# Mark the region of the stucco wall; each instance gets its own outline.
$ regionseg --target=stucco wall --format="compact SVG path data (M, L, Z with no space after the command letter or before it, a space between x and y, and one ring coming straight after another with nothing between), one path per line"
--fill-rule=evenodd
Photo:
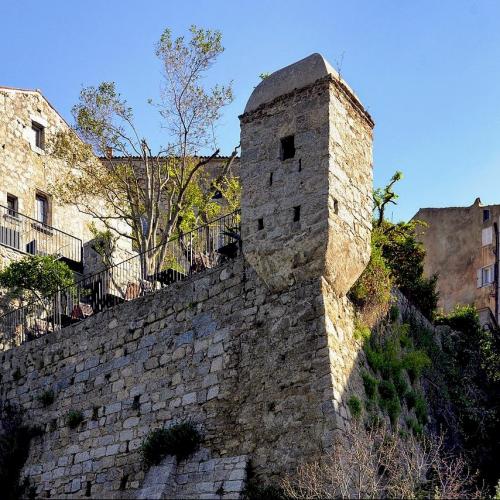
M424 245L426 252L424 267L426 276L438 274L439 307L445 312L450 312L456 305L473 304L479 309L488 308L494 315L495 311L495 283L483 286L478 280L481 268L495 264L495 233L493 225L500 223L500 205L482 206L478 198L474 204L468 207L424 208L418 211L414 218L425 222L426 226L417 228L419 238ZM483 245L482 231L488 227L492 234L492 244ZM490 219L483 221L483 210L490 210Z

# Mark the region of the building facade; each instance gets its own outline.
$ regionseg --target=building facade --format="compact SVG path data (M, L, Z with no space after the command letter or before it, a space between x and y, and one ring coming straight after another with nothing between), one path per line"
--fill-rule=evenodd
M38 90L25 90L0 87L0 256L3 263L31 254L50 254L59 255L74 271L83 272L83 243L93 238L88 227L91 218L80 213L76 206L60 205L51 193L51 185L65 166L63 162L48 155L46 149L51 138L58 132L70 128L65 121Z
M322 458L335 444L339 432L350 424L349 398L364 391L361 375L366 366L361 342L355 338L355 312L346 294L370 258L373 122L356 96L318 53L271 74L255 89L241 117L241 172L243 193L241 215L242 251L222 264L146 296L118 305L85 320L3 353L0 389L8 401L15 401L32 424L45 426L45 434L33 442L23 472L39 497L146 498L240 498L248 471L260 482L276 482L301 464ZM145 473L140 449L150 431L190 419L204 436L198 453L183 461L163 463ZM79 411L83 421L71 430L66 423L67 411ZM38 395L50 388L55 392L54 402L48 407L41 406Z
M478 310L482 324L497 324L499 320L499 310L498 267L499 247L498 226L500 222L500 205L483 205L478 197L470 207L421 208L413 218L427 223L418 229L419 238L425 246L426 254L424 266L426 276L438 274L439 307L447 314L457 305L473 304Z

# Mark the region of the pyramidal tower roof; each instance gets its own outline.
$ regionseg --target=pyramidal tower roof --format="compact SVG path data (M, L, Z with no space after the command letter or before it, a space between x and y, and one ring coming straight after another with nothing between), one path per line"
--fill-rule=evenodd
M292 64L276 71L264 79L253 91L245 107L245 113L250 112L254 110L263 104L271 101L280 96L311 84L318 80L331 74L337 80L341 80L337 72L321 54L317 53L313 53L307 57ZM342 80L342 83L352 95L359 102L353 91Z

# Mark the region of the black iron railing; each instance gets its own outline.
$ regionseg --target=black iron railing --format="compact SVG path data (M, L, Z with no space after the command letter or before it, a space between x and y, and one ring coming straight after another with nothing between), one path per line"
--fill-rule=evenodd
M152 255L158 255L157 250L139 254L81 280L74 285L61 290L45 301L36 301L11 311L0 317L0 342L8 348L80 321L96 313L126 301L130 301L158 290L203 270L215 267L238 254L241 245L240 232L240 215L238 211L224 216L183 235L172 239L167 244L160 264Z
M0 205L0 244L21 252L36 255L55 255L70 263L82 264L82 240L71 235L65 232L45 224L5 206Z

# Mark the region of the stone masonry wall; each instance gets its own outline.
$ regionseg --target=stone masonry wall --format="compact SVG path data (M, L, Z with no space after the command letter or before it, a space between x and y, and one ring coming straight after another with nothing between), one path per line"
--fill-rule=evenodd
M37 193L44 193L49 201L49 219L48 224L86 242L94 238L88 226L93 220L102 230L102 225L89 215L81 213L75 205L62 204L53 196L52 189L55 183L68 168L63 161L55 158L48 154L51 142L57 132L67 130L69 126L48 102L39 91L21 90L0 88L0 205L7 206L7 194L15 196L18 202L18 212L32 218L36 216L35 198ZM50 234L41 232L34 228L28 234L24 234L26 227L21 235L21 250L26 252L26 244L35 238L42 252L46 244L52 249ZM32 120L44 126L46 148L42 149L34 145L31 130ZM130 256L131 246L128 240L120 237L118 245ZM95 206L102 214L107 212L104 201L96 197ZM4 224L7 228L17 229L11 220ZM60 242L67 245L72 241L62 238ZM88 272L95 272L94 268L90 267ZM121 228L126 232L126 224Z
M252 468L260 479L270 480L296 466L298 462L317 456L331 444L332 433L348 418L345 394L351 363L341 361L346 353L338 350L340 340L352 358L357 347L352 338L352 311L346 299L328 298L328 310L332 311L332 318L325 320L325 283L323 279L306 281L279 294L269 292L242 256L220 268L204 272L164 290L100 313L79 324L45 336L1 354L2 377L0 399L20 406L27 422L43 426L45 433L33 441L24 474L29 477L41 496L84 496L89 487L94 497L136 497L143 486L145 474L141 462L140 447L147 433L153 429L187 418L192 419L204 433L203 446L216 458L248 456ZM64 420L70 410L82 410L85 419L78 429L70 430ZM42 392L50 389L55 393L55 402L44 409L38 398Z
M241 125L242 233L247 258L259 275L271 288L278 290L312 277L324 276L337 295L345 295L368 263L370 252L372 172L372 121L353 92L326 61L317 53L304 59L277 71L262 81L252 94L240 120ZM293 142L285 156L286 142ZM277 95L276 88L284 92Z

